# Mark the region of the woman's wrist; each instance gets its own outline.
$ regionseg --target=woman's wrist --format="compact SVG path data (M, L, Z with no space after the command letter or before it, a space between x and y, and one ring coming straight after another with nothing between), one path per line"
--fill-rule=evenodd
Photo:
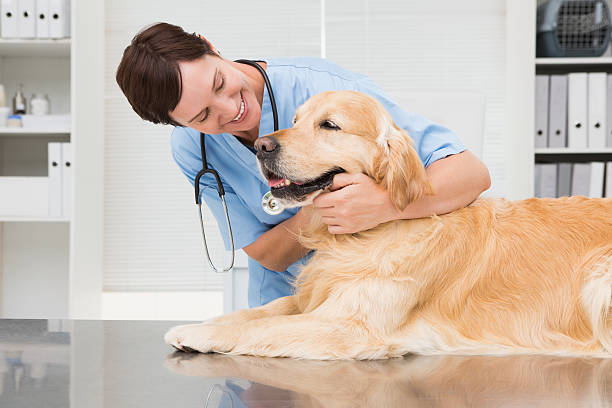
M293 218L294 218L296 231L294 232L298 233L302 230L309 224L314 212L314 208L312 205L304 206L300 208L300 209Z

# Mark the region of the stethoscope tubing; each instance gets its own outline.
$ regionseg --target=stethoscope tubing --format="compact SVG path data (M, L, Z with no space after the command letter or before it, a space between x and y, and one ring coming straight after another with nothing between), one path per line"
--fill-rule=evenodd
M200 131L200 139L201 155L203 167L195 177L194 184L195 201L197 206L205 252L208 263L213 270L218 273L224 273L230 271L233 266L235 258L235 250L233 236L227 206L224 196L225 194L221 179L217 171L213 169L208 168L206 157L205 144L205 134ZM227 227L230 239L232 256L228 267L217 268L212 261L208 248L205 233L201 207L202 203L200 191L200 178L206 174L211 174L215 178L217 185L217 191L222 202ZM269 79L264 69L253 60L239 59L234 62L250 65L257 68L263 77L270 100L273 116L275 132L279 130L278 117L276 103ZM264 210L270 214L277 214L282 212L282 208L278 206L270 194L266 193L262 199L262 205ZM270 212L270 208L276 208L275 212Z

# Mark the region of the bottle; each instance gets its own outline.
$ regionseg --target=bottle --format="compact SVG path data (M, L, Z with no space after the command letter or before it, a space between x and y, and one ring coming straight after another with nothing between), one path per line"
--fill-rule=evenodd
M25 114L26 112L26 99L23 93L23 86L21 83L18 90L15 94L13 98L13 113L16 114Z
M48 115L49 111L50 104L48 96L38 93L34 94L30 100L30 113L33 115Z
M7 127L10 128L19 128L23 126L21 116L17 114L13 115L9 115L7 119Z

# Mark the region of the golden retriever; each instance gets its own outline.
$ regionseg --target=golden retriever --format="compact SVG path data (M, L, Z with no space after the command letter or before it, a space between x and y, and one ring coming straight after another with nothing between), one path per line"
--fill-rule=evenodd
M316 251L297 279L295 295L279 298L263 306L218 317L204 323L174 327L164 336L167 343L181 350L316 359L381 359L411 354L503 354L532 353L612 357L612 199L569 198L513 201L502 199L478 199L469 206L449 214L419 219L392 221L360 233L333 235L316 215L300 237L303 245ZM395 125L380 103L366 95L348 90L315 95L297 110L294 126L259 139L257 155L261 171L271 182L273 194L289 205L305 205L330 184L334 174L340 171L365 173L387 189L396 208L402 209L431 190L424 168L407 134Z

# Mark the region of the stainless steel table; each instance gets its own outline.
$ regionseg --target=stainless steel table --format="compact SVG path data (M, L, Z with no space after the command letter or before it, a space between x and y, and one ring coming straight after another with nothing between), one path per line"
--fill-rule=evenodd
M612 360L584 359L538 356L501 357L457 356L430 357L416 356L380 361L334 361L330 362L175 352L163 342L163 335L169 327L187 322L127 321L0 320L0 408L43 407L114 408L131 407L333 407L612 407Z

